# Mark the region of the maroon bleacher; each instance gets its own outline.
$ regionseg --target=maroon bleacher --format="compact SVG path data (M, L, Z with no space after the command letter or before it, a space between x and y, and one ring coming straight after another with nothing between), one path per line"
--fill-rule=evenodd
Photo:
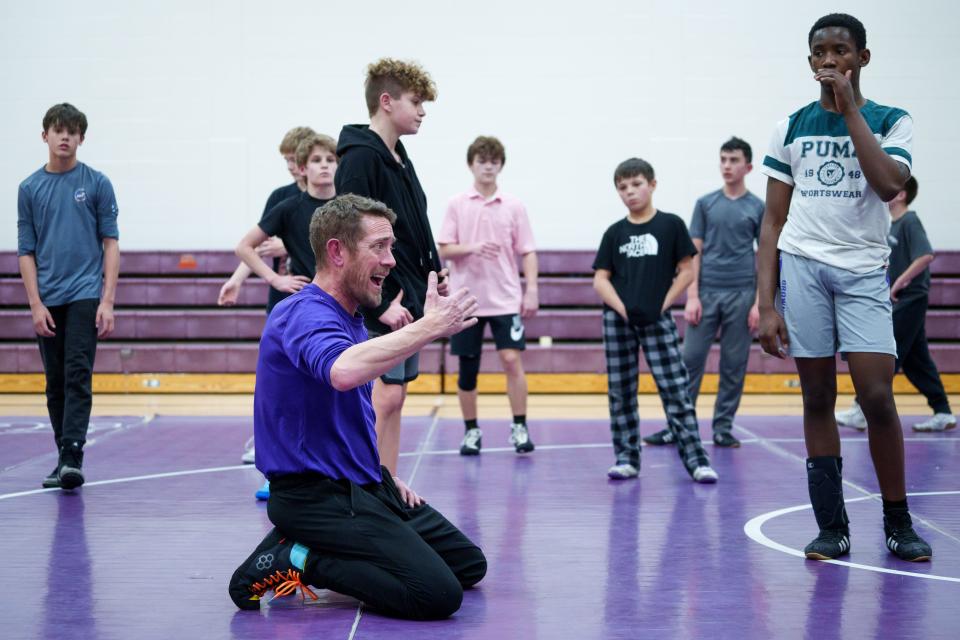
M238 261L228 251L154 251L122 253L116 312L117 328L113 336L99 345L96 366L97 372L205 373L254 371L258 340L265 318L263 308L268 287L256 277L246 281L237 307L220 308L215 305L219 289ZM593 290L590 276L593 251L545 251L540 253L540 314L525 323L529 349L524 360L527 371L535 373L601 373L605 372L598 298ZM17 258L12 252L0 252L0 373L33 373L42 371L23 288L17 273ZM933 278L927 327L934 356L942 372L960 372L960 251L940 253L932 265ZM456 371L456 358L449 356L444 344L433 344L421 356L423 372ZM793 373L793 362L768 358L754 345L748 370L755 373ZM500 370L492 345L487 345L482 371L491 372ZM708 371L716 372L718 355L716 346L708 361ZM682 313L678 307L673 311L683 334ZM540 346L538 338L549 335L552 346Z

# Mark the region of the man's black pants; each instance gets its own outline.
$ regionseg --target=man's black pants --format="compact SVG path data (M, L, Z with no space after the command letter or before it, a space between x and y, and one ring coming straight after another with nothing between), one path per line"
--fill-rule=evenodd
M347 480L332 480L316 474L289 475L271 478L268 517L284 536L310 548L303 574L305 583L352 596L384 614L411 619L443 619L460 608L464 589L478 583L486 574L486 560L481 550L437 511L428 505L411 508L404 504L387 469L381 468L382 482L359 486Z
M47 405L58 451L63 440L72 440L83 444L86 439L92 403L92 375L97 343L96 313L100 301L96 299L86 299L48 308L55 324L55 337L37 337L45 373Z
M926 398L931 409L936 413L952 413L945 390L943 386L936 366L929 352L925 328L928 298L923 297L896 305L893 314L894 332L898 351L897 368L902 368L906 377Z

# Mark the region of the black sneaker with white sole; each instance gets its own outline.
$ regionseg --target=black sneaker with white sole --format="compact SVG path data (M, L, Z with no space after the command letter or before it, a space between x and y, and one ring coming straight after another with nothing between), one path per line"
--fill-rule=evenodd
M669 429L664 429L655 433L642 438L642 441L650 445L658 446L672 444L676 441L673 434Z
M907 513L907 518L905 522L892 522L890 518L884 518L884 530L887 548L898 557L903 560L914 562L928 561L932 556L932 550L929 544L916 533Z
M805 547L804 552L808 559L821 560L830 560L849 553L850 547L849 531L845 529L825 529L820 531L818 536L810 543Z

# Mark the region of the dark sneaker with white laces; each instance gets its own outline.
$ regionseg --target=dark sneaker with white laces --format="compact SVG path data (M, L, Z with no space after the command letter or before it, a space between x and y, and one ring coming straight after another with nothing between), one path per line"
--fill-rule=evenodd
M482 431L478 428L474 427L467 430L460 447L460 455L471 456L480 454L482 442Z
M301 573L292 563L290 557L295 545L292 541L286 539L274 528L253 552L236 570L231 578L228 589L231 598L237 607L243 610L258 610L262 599L268 591L273 591L276 598L291 595L299 588L302 594L308 595L315 601L319 597L306 585L301 581Z
M668 429L664 429L641 439L642 441L650 445L658 446L662 445L673 444L675 440L673 433Z
M42 488L57 488L61 487L59 477L60 466L59 464L43 479L42 484Z
M510 443L514 446L517 453L528 453L534 450L534 444L530 438L528 429L526 425L521 423L513 423L511 426L511 434L509 439Z
M914 562L928 561L932 556L932 550L929 544L925 541L915 532L909 519L906 523L899 523L900 526L893 526L888 518L884 518L884 529L887 548L898 557L903 560Z
M849 533L847 530L827 529L823 529L815 539L805 547L804 552L807 559L822 560L830 560L849 553L850 547Z
M738 448L741 446L741 442L729 432L722 433L714 434L713 441L716 446L727 448Z
M81 470L83 459L82 442L71 440L62 441L62 446L58 471L58 479L60 488L67 490L72 490L82 485L86 481Z

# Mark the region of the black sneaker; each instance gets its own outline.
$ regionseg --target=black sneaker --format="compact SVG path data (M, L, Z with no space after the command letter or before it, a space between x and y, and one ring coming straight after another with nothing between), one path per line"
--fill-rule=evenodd
M829 560L849 553L850 547L849 531L830 529L822 529L816 539L815 539L805 547L804 552L808 559L821 560Z
M673 444L675 440L673 433L668 429L664 429L641 439L642 441L650 445L660 446L661 445Z
M729 432L719 433L714 435L713 440L716 446L728 448L738 448L741 446L741 442Z
M306 594L316 601L319 597L306 585L301 582L301 572L291 564L290 553L294 546L293 542L282 537L274 528L247 559L237 569L231 577L228 589L231 598L237 607L243 610L259 610L260 601L268 591L275 591L275 597L292 595L298 587Z
M478 428L474 427L466 431L460 449L460 455L479 455L481 450L482 440L482 431Z
M528 453L534 450L534 444L530 438L528 429L526 425L521 423L513 423L511 426L511 434L509 439L510 443L514 446L517 453Z
M42 488L60 488L59 474L60 468L59 464L43 479L42 484Z
M72 490L82 485L86 481L81 470L83 458L82 444L78 441L63 441L62 445L58 475L59 486L65 490Z
M887 548L898 557L903 560L914 562L929 561L932 555L932 550L929 544L917 535L910 522L896 526L892 526L889 520L884 518L884 528Z

